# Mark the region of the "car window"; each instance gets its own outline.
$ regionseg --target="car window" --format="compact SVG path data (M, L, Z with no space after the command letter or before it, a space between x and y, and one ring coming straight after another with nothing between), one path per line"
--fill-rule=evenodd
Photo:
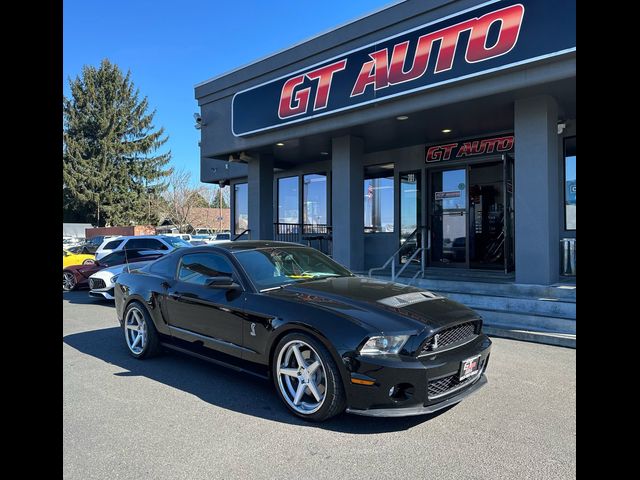
M229 261L220 255L209 253L198 253L196 254L183 255L178 274L178 279L185 282L204 286L206 278L220 276L233 276L233 269Z
M125 252L121 250L109 254L99 261L99 264L103 266L108 266L117 265L121 264L125 262Z
M152 263L149 267L149 271L155 274L163 276L169 278L173 278L175 273L175 258L169 255L160 258Z
M160 241L156 239L150 238L141 238L137 239L131 239L126 242L125 247L127 249L132 249L136 248L140 249L163 250L168 250L168 247Z
M170 245L175 248L185 247L189 247L192 245L187 242L181 238L177 237L172 237L164 236L163 239L165 241Z
M237 252L235 255L249 277L256 287L261 290L319 278L337 276L353 276L351 272L316 250L306 247L275 247L273 248L264 248Z
M217 240L226 240L230 239L230 235L228 234L217 234L216 239Z
M118 248L119 246L122 242L122 240L116 240L114 241L109 242L104 246L103 250L112 250Z

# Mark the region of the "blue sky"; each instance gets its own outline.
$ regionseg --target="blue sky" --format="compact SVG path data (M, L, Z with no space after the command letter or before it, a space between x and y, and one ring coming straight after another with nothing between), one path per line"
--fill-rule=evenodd
M194 84L252 61L345 22L394 2L390 0L351 1L327 0L320 2L286 0L184 1L116 0L65 0L63 10L63 59L64 95L69 96L68 77L75 78L85 64L97 66L103 58L108 58L124 71L131 70L133 82L149 100L150 107L158 110L155 119L156 126L164 126L170 138L167 146L173 153L172 165L192 171L192 182L199 183L199 153L197 145L199 134L194 128L193 113L199 111L194 96Z

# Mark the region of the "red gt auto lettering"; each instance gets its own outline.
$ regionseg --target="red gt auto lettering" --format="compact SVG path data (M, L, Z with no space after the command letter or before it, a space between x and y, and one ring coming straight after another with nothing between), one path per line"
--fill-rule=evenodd
M449 144L430 147L427 152L426 159L427 162L433 162L443 160L448 160L450 159L453 148L457 147L458 143Z
M334 73L338 71L343 70L346 66L347 60L345 59L339 61L304 74L293 77L285 82L282 89L279 105L279 109L278 114L280 119L286 118L307 113L311 87L298 90L294 95L294 89L305 81L305 77L311 80L318 80L313 109L313 111L327 107L329 97L331 84Z
M456 158L460 158L473 155L478 155L488 153L493 153L494 149L498 152L510 151L513 146L513 136L506 136L497 138L478 141L464 142L458 151Z
M368 54L373 59L363 64L350 96L354 97L364 93L368 85L373 85L375 90L417 79L426 74L430 52L435 42L439 42L438 54L433 74L437 74L452 69L460 34L465 31L471 30L465 54L465 60L470 63L481 62L508 53L516 45L524 13L523 5L517 4L445 28L419 37L410 69L404 71L410 41L395 44L389 63L387 48ZM498 25L499 31L498 38L494 45L487 46L489 31L494 24Z
M427 148L426 159L426 163L436 162L453 158L462 158L471 156L512 151L514 144L514 138L512 134L508 136L497 137L478 140L474 140L465 142L431 146Z
M472 63L483 61L492 58L508 53L514 47L517 42L524 13L524 8L521 4L517 4L510 7L487 14L479 18L472 27L465 58L467 62ZM495 22L500 22L500 31L498 39L492 47L487 48L486 42L490 28Z
M307 112L310 89L309 87L304 89L298 90L294 96L293 92L296 87L304 82L305 75L299 75L286 81L282 89L279 105L279 110L278 114L281 119L302 114Z
M314 105L314 110L325 108L327 106L332 79L335 72L343 70L346 66L347 60L345 59L340 61L315 70L306 74L307 78L311 80L319 79Z

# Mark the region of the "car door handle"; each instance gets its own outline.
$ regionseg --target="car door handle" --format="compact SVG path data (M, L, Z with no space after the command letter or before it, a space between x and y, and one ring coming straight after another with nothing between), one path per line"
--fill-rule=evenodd
M173 299L176 300L180 300L182 298L182 294L178 293L169 293L168 296Z

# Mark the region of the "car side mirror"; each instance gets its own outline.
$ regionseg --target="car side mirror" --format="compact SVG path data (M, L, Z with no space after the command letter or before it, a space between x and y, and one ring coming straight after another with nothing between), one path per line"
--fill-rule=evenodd
M232 276L216 276L214 277L208 277L205 281L205 285L209 287L216 288L224 288L230 290L235 289L239 289L240 285L234 282Z

